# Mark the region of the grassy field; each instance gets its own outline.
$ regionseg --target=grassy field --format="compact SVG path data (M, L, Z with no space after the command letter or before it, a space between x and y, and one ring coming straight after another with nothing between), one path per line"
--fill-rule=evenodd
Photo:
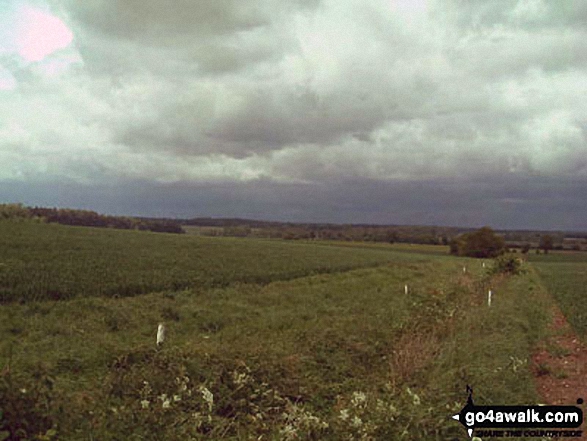
M355 440L366 439L445 440L465 437L464 429L450 418L466 401L465 385L473 385L477 403L517 404L538 402L530 372L530 353L547 325L548 296L531 267L524 276L492 278L478 261L441 255L424 248L337 246L330 244L212 238L24 224L1 224L1 261L9 269L21 268L19 278L4 270L4 299L23 299L0 306L0 437L15 419L26 423L21 429L32 439L80 439L161 440L168 439ZM166 323L167 337L163 347L156 349L155 336L158 322ZM49 285L66 293L57 301L46 300ZM487 309L486 289L494 289L494 304ZM51 270L51 285L34 279ZM30 294L19 285L27 281L36 288Z
M18 223L0 221L0 303L48 299L55 300L99 295L123 297L163 290L198 289L225 286L235 283L266 283L314 274L344 271L352 268L373 266L399 259L390 249L351 249L339 247L321 247L283 241L270 241L189 236L121 230L111 230L64 226L52 224Z
M449 255L449 247L442 245L413 244L407 243L399 243L367 242L346 241L336 240L316 240L314 241L300 241L300 243L348 248L363 249L375 249L409 253L444 256Z
M585 301L587 297L587 253L581 252L552 252L546 255L530 255L529 259L536 268L548 290L556 300L567 319L580 336L587 337L587 307Z

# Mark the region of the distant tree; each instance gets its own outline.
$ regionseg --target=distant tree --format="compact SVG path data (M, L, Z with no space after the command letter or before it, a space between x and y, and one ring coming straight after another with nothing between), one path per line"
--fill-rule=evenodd
M451 254L455 254L460 256L464 256L480 258L489 258L496 257L502 254L505 247L505 243L503 238L495 233L490 227L484 227L473 232L463 234L459 236L451 241L450 248Z
M395 231L391 230L387 230L385 233L385 241L392 244L397 241L398 237L397 233Z
M547 252L553 248L553 237L549 235L544 235L540 237L539 247L544 251L544 255L549 253Z
M31 214L28 209L23 206L23 205L19 203L13 204L0 204L0 219L23 219L30 218Z
M528 253L530 249L530 244L528 243L526 243L522 246L521 251L523 254L527 254Z
M457 255L459 255L459 250L463 248L464 246L464 241L462 237L458 237L451 239L449 242L450 254Z

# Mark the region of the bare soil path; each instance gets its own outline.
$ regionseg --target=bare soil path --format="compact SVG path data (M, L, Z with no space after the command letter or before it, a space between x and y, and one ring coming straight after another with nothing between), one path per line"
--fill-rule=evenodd
M587 347L576 334L560 310L555 308L552 314L551 330L552 334L547 340L540 345L533 357L533 367L537 389L544 403L554 405L576 405L579 398L587 401ZM585 422L582 427L584 434L583 439L587 439L587 431ZM587 409L583 405L582 407L584 414Z

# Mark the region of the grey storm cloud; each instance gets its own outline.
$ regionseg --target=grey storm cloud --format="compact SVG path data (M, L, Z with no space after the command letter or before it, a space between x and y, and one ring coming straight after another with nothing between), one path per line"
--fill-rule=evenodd
M0 188L0 198L9 201L28 200L31 205L46 205L49 199L56 206L85 208L103 212L124 215L176 217L239 217L264 220L270 219L282 221L435 225L480 227L489 224L496 228L586 230L587 208L583 202L587 189L587 179L522 178L510 176L475 180L448 179L417 181L388 181L357 179L332 180L320 185L304 184L280 184L265 178L236 186L233 182L201 183L178 182L169 184L159 184L143 180L119 181L97 185L84 185L71 181L52 182L41 184L9 184Z
M217 1L201 1L179 0L171 4L152 0L106 1L81 2L64 0L66 13L71 17L73 26L81 35L79 46L90 68L103 73L113 73L124 76L128 72L147 70L157 71L168 75L197 74L219 74L244 68L249 64L279 55L283 43L274 37L274 20L296 6L301 8L313 6L311 1L288 2L290 6L276 8L275 3L261 0L246 2L235 0Z
M143 213L171 213L265 217L284 218L373 222L404 222L470 224L496 222L502 225L584 225L577 197L587 175L587 8L583 2L544 0L493 1L373 0L358 3L344 0L273 1L137 1L9 0L14 5L28 4L56 15L73 31L73 44L33 63L20 59L16 50L0 49L0 180L6 188L27 187L29 200L47 183L62 188L60 204L77 184L110 212L127 209ZM154 208L149 212L147 199L137 207L124 194L106 197L104 182L120 182L115 191L136 194L138 184L166 197L152 198ZM501 214L489 213L490 204L500 207ZM565 215L547 214L548 208Z

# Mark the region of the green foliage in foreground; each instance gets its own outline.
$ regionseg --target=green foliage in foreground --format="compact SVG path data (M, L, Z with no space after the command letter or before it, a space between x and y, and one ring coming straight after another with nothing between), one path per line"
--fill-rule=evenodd
M23 383L28 385L39 364L55 380L49 408L31 404L31 409L51 423L38 429L45 438L55 434L60 439L182 439L353 440L368 439L443 440L466 436L462 427L449 418L464 405L466 383L474 387L477 404L520 404L537 402L529 369L530 351L546 322L544 291L531 271L492 287L495 294L492 308L486 308L485 297L490 280L472 265L464 276L460 259L424 259L414 262L407 253L403 262L338 274L325 274L263 285L247 284L207 290L159 293L129 298L80 298L64 302L37 302L2 306L0 321L0 367L11 364L10 385L0 392L17 400ZM168 338L161 350L155 350L155 327L161 319L168 324ZM409 284L409 295L404 294L404 284Z
M225 238L211 238L119 230L72 227L51 224L19 223L5 221L0 223L0 303L16 301L25 302L44 299L61 300L81 296L110 296L125 297L157 291L206 288L224 286L237 282L266 283L320 273L337 272L359 267L367 267L405 258L386 249L352 249L288 243L279 241L248 240ZM415 255L412 260L422 258Z
M524 273L526 270L523 259L520 258L513 254L505 254L495 258L491 270L492 274L503 274L516 275Z
M526 404L539 403L531 372L531 355L537 342L546 336L549 319L549 309L552 303L538 276L532 269L528 269L523 275L511 277L496 285L485 285L493 288L492 304L489 308L486 303L487 291L483 290L475 296L476 307L470 310L459 323L453 337L447 340L444 350L433 372L437 378L435 383L440 392L452 390L465 382L474 388L474 397L477 404Z

